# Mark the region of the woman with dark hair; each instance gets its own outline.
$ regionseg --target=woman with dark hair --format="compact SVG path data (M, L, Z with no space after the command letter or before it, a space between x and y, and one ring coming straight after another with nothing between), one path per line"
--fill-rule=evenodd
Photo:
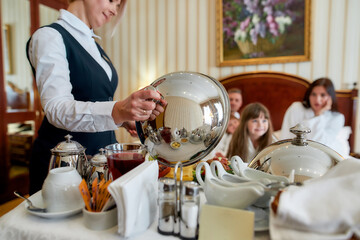
M303 103L304 107L308 108L312 107L314 111L316 116L321 115L324 111L329 110L336 112L338 111L337 106L337 102L335 90L333 84L331 80L327 78L320 78L313 82L307 90L305 94L303 99ZM329 100L325 106L318 108L314 108L311 106L310 99L312 93L315 97L315 95L317 93L313 92L313 89L318 86L320 87L319 89L325 88L325 89L327 93L322 92L324 94L321 96L325 98L326 94L331 97L327 100ZM329 108L331 109L326 109Z
M344 126L345 120L343 114L339 113L337 109L337 101L334 87L332 81L327 78L320 78L313 82L307 90L304 96L303 102L294 102L288 109L285 114L282 125L281 134L281 139L293 138L295 136L288 130L292 127L300 123L310 128L311 132L307 136L308 139L316 141L326 145L337 151L344 156L350 155L347 149L343 149L343 144L339 144L337 137Z

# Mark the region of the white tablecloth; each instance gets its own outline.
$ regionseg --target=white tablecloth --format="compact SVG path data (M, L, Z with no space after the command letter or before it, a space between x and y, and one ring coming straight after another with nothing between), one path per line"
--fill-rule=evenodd
M116 239L116 240L123 239L117 233L117 226L103 231L96 231L88 229L84 226L82 213L67 218L59 219L46 219L29 214L25 208L25 201L14 209L0 218L0 240L16 240L14 239L23 240L43 240L47 239L56 240L69 240L74 239L79 240L83 239L89 240L96 239L96 240L103 239L109 240ZM162 235L157 232L157 219L146 232L145 232L126 240L167 240L174 239L178 240L180 238L173 236L166 236ZM261 240L270 239L268 231L256 232L254 239Z

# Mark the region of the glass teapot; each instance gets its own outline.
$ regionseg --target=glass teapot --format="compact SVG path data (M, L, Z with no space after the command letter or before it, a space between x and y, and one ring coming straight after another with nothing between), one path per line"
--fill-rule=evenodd
M74 167L79 173L82 178L86 177L87 174L88 164L87 158L85 152L86 148L85 148L79 143L70 139L73 137L69 134L65 136L66 140L56 145L51 151L52 154L50 159L49 170L60 167L68 167L66 166Z

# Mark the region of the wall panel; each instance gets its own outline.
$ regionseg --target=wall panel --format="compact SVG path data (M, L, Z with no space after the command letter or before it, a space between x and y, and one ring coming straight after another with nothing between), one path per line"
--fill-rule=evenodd
M331 7L329 21L329 32L328 43L329 41L328 47L329 55L327 59L327 76L334 80L334 82L336 78L338 88L343 88L342 70L343 72L342 66L343 56L344 36L345 30L344 26L346 17L345 6L342 1L331 1Z
M329 25L328 23L330 10L329 9L329 2L331 1L325 0L315 0L317 1L312 1L313 5L313 9L312 14L313 12L312 20L313 30L311 38L312 38L312 72L311 79L314 79L325 76L327 68L328 50L329 40L328 42L329 32ZM322 27L316 27L320 25ZM300 71L300 75L302 74Z

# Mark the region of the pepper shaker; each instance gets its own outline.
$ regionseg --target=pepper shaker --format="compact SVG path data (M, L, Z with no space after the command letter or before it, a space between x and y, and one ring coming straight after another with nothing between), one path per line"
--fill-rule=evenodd
M176 208L175 182L175 180L171 178L160 178L158 181L158 202L159 208L158 231L159 233L165 235L172 235L174 231L175 214Z
M180 238L186 240L192 240L198 238L198 228L199 212L200 204L199 185L194 182L184 182L181 191L181 210L180 233Z
M92 182L97 178L99 183L103 178L106 181L108 181L109 177L108 167L107 160L105 153L105 149L102 148L98 151L101 152L95 155L95 156L91 158L87 172L87 177L86 181L88 185L88 188L91 189L92 187Z

